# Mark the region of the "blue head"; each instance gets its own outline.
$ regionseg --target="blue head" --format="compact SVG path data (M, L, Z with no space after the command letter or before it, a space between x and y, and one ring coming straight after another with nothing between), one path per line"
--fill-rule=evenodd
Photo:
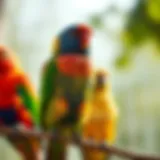
M71 54L76 54L87 55L90 41L91 30L88 26L80 24L78 25L74 25L69 27L62 32L60 34L58 38L59 44L58 50L58 54L62 55Z

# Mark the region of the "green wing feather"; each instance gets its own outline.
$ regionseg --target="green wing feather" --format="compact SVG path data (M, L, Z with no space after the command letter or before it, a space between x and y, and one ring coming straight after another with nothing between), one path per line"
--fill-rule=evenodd
M48 105L48 103L49 103L51 99L53 94L54 94L56 86L55 85L56 78L58 73L58 71L55 60L52 57L46 64L44 70L43 68L41 83L41 89L40 87L41 91L40 90L41 94L41 107L40 105L41 111L40 110L41 114L41 126L45 128L46 128L46 126L44 122L45 116L46 116L45 113L47 109Z
M20 75L20 82L17 88L17 92L19 96L20 96L23 103L23 104L28 111L30 112L35 123L38 125L39 121L39 109L38 98L36 98L36 96L34 92L33 87L29 81L26 76L22 75L21 77Z
M41 111L41 126L45 129L49 128L47 127L49 126L45 123L45 119L47 115L46 111L48 110L49 104L52 99L53 98L57 87L56 84L56 78L59 73L58 69L56 65L56 59L55 61L52 57L46 64L44 70L43 68L41 83L41 107L40 105ZM61 142L57 140L58 141L50 141L49 144L47 151L47 160L53 159L57 160L62 159L64 159L65 151L66 147L64 143L61 143Z

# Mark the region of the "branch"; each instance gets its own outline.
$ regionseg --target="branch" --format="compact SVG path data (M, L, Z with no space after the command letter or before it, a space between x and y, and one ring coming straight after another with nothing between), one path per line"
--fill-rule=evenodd
M59 139L63 141L67 141L69 143L73 143L80 146L84 147L88 147L92 149L97 149L105 152L109 152L110 154L125 158L128 158L134 160L160 160L160 156L152 155L147 155L135 153L130 151L126 151L123 149L118 148L114 146L112 146L105 144L99 144L92 142L94 141L82 140L79 138L73 137L75 138L62 137L59 135L54 134L45 132L27 131L21 131L14 129L4 127L0 127L0 133L3 135L21 136L23 136L37 138L44 138L53 139L53 140L58 138Z

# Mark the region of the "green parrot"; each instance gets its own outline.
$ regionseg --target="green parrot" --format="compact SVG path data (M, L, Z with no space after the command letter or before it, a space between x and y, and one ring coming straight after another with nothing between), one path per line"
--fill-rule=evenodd
M57 39L55 40L54 53L46 63L43 68L41 83L41 104L40 102L41 124L42 128L46 131L52 131L62 136L70 136L74 134L79 134L81 113L83 109L84 94L86 90L91 72L91 66L89 56L89 47L91 36L91 29L87 26L83 24L79 24L70 26L60 33ZM62 160L66 159L66 144L57 139L56 140L50 141L48 147L46 160Z

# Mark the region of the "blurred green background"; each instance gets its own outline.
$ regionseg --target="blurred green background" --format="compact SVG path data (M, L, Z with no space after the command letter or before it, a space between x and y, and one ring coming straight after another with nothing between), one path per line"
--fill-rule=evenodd
M116 145L120 147L139 152L150 153L159 153L160 151L160 92L160 5L160 0L94 0L45 0L1 0L0 25L0 39L1 43L5 44L15 51L20 58L24 70L28 73L32 80L38 92L40 71L42 64L49 56L53 37L63 28L69 24L79 22L84 22L89 24L93 27L94 31L93 39L91 49L91 58L95 68L103 68L109 70L111 75L113 90L118 106L120 114L119 118ZM73 150L70 155L78 160Z

